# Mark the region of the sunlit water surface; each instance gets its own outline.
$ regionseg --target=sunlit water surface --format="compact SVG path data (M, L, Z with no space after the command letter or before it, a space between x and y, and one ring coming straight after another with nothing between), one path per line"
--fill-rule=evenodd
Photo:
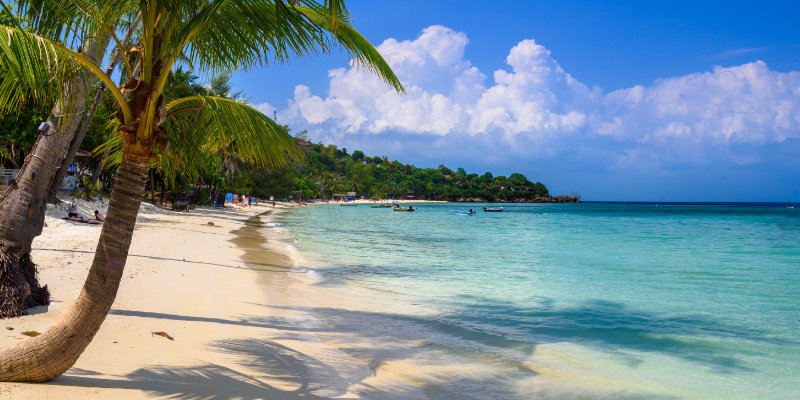
M503 213L453 214L450 210L480 209L480 205L449 204L419 205L418 212L394 212L385 208L322 206L297 208L277 219L323 292L328 287L346 288L369 309L361 315L344 315L321 309L320 317L339 328L386 344L385 350L362 355L386 363L404 358L427 366L419 375L431 398L531 398L796 399L800 389L800 210L773 205L582 204L507 204ZM416 342L414 348L390 344Z

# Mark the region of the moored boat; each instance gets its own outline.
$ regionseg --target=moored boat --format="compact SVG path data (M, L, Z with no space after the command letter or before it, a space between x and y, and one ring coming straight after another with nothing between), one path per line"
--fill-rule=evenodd
M484 205L483 210L485 212L502 212L504 209L504 207L485 207Z
M399 207L392 207L393 211L403 211L407 212L416 211L416 208L414 208L411 206L407 207L409 208L404 208L397 206Z
M477 214L476 212L471 209L468 211L450 210L451 213L458 215L473 215Z

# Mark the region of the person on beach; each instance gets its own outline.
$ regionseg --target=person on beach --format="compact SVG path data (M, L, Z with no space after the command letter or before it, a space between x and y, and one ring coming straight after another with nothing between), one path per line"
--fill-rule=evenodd
M87 223L90 224L103 224L104 221L102 221L95 219L89 219L82 215L83 214L72 213L74 212L69 212L67 217L63 219L65 219L77 222Z
M99 210L95 210L94 212L96 221L97 220L103 222L105 221L105 215L99 212Z

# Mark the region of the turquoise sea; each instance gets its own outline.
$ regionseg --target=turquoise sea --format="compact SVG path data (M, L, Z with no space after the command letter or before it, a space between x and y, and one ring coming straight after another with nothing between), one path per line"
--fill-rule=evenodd
M301 269L314 277L313 286L364 306L362 311L338 309L333 299L330 306L317 304L315 312L325 328L349 335L354 343L367 340L372 346L348 346L353 356L380 367L415 365L405 377L424 389L430 399L612 398L617 399L797 399L800 391L800 210L776 204L651 204L593 203L571 204L504 204L505 212L456 215L448 210L480 209L481 204L445 204L419 204L416 213L396 212L384 208L324 206L297 207L276 220L301 256Z

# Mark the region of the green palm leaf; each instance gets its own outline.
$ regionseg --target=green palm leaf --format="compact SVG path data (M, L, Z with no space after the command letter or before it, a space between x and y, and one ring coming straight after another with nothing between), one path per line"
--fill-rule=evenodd
M300 159L302 154L292 138L274 121L259 111L245 104L230 99L208 96L194 96L176 100L167 105L167 110L172 115L162 125L172 137L178 136L183 137L192 136L199 149L206 152L234 152L245 163L264 168L274 168L284 165L288 159Z
M399 92L404 92L403 86L390 67L376 49L372 46L370 42L351 26L340 19L333 19L318 8L306 7L297 7L310 21L321 26L331 32L334 36L339 44L346 48L354 57L356 63L378 75L395 89Z
M26 27L30 32L59 42L70 48L79 47L86 38L105 33L115 28L108 23L124 26L129 25L129 21L137 11L138 1L128 0L26 0L16 2L16 12L26 23Z
M29 102L40 105L53 103L61 92L60 87L79 75L82 67L50 40L19 29L0 25L0 85L0 115L19 108Z
M53 40L16 28L0 25L0 99L0 114L20 107L30 100L36 104L44 104L58 100L57 96L70 92L66 86L72 84L74 78L81 78L82 84L86 85L94 82L94 78L89 78L88 71L106 85L121 107L126 120L130 119L131 111L120 91L114 83L100 68L78 52L72 50Z
M171 115L162 125L167 134L169 144L166 149L160 149L159 155L153 161L154 165L159 167L170 183L178 174L194 179L207 172L203 158L214 154L225 155L233 155L244 164L259 168L274 169L284 165L289 160L299 160L303 155L289 134L263 113L245 104L229 99L210 96L192 96L173 101L166 106ZM123 144L119 135L113 134L107 141L94 150L95 155L109 151L105 166L114 166L119 164L123 157Z
M237 70L246 70L254 67L267 65L272 61L283 63L293 58L328 52L340 46L353 55L356 62L376 73L398 91L403 91L402 85L374 47L349 24L349 16L341 0L326 1L325 5L312 1L304 1L302 5L288 5L279 0L230 0L223 3L214 2L195 15L161 51L175 54L182 50L198 72L214 75L229 74ZM201 18L203 12L213 7L218 7L213 18ZM177 15L189 15L190 11L186 10Z

